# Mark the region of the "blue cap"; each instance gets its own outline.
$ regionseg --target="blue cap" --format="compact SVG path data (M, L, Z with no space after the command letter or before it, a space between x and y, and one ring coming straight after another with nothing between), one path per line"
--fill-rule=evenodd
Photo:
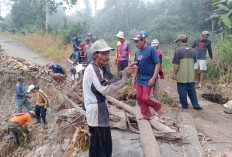
M147 38L148 35L146 31L142 31L142 32Z
M18 83L20 80L24 80L25 78L21 76L20 75L17 79Z

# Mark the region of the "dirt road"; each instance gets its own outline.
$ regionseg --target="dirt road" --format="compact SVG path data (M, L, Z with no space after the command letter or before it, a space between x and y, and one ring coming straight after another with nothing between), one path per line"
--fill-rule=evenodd
M203 98L202 99L202 94L206 93L210 93L214 94L215 92L216 91L211 91L205 87L198 89L197 90L199 104L204 108L200 111L196 111L192 109L192 105L188 99L189 105L190 110L183 110L178 107L177 108L183 112L185 112L189 113L193 116L196 127L197 128L200 139L201 145L206 154L212 155L214 157L222 157L225 151L227 151L232 145L232 131L231 133L232 127L231 123L232 121L232 115L224 114L222 104L219 104L208 101ZM160 85L161 90L165 90L172 99L179 104L177 89L177 86L175 81L170 79L165 79L167 80L161 80Z
M50 61L44 57L43 57L25 46L25 45L21 43L16 40L3 36L0 36L0 43L2 47L3 51L4 54L13 57L17 57L25 59L34 63L44 65Z

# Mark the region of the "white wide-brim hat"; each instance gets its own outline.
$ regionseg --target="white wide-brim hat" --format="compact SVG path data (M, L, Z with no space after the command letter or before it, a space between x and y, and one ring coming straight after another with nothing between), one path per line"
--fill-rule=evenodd
M124 32L121 31L120 30L116 36L117 37L124 39Z

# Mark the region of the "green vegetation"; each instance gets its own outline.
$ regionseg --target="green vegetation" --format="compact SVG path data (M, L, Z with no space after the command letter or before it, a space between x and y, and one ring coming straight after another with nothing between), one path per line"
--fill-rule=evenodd
M166 92L163 92L159 94L159 98L160 100L163 104L167 104L172 107L176 107L177 105L168 95Z

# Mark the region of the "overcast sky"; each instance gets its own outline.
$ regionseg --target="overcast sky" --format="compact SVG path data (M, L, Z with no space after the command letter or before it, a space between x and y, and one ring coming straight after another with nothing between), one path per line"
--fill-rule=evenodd
M2 17L6 17L6 15L10 13L12 4L14 3L10 2L10 0L0 0L1 10L1 15ZM79 2L78 6L74 6L73 8L69 9L66 10L66 14L69 15L70 15L76 12L77 9L84 9L85 7L84 2L83 0L79 0ZM97 10L104 8L104 4L105 0L97 0ZM94 10L94 0L91 0L91 7L93 11L93 15L95 15ZM144 0L145 2L150 1L155 1L153 0Z

